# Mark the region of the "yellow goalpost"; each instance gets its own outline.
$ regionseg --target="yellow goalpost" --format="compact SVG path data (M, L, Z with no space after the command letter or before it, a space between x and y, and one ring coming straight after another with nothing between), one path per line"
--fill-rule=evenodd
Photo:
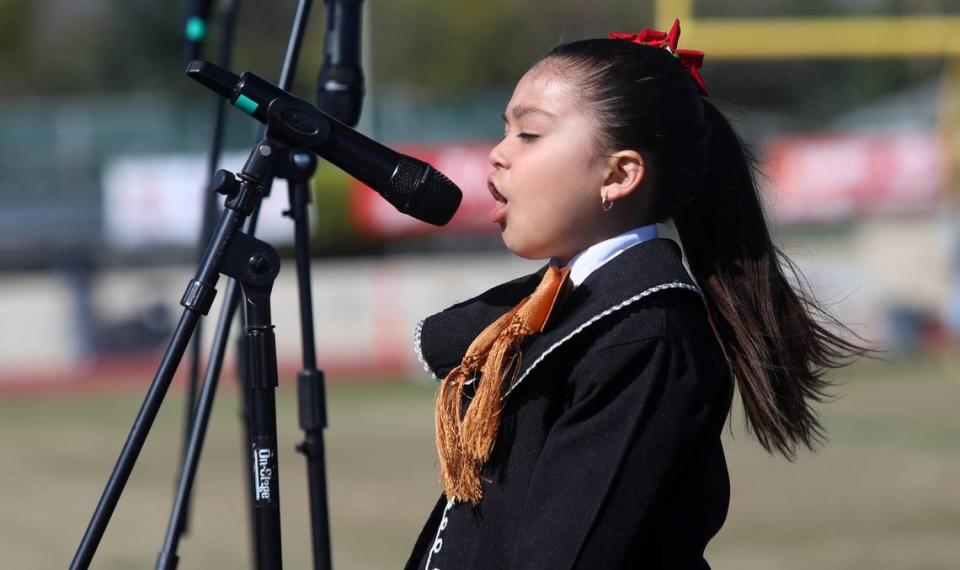
M675 17L680 19L686 43L706 52L711 58L730 59L798 59L826 58L928 57L960 56L960 16L873 16L781 18L698 18L694 12L694 0L654 0L656 29L669 29Z

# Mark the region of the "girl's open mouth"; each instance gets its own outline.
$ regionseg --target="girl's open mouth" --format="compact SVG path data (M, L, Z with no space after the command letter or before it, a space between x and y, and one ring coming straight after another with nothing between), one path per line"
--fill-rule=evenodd
M499 224L504 222L505 220L507 208L507 200L497 191L496 187L491 180L488 179L488 189L495 201L494 207L492 209L489 214L489 219L491 222Z

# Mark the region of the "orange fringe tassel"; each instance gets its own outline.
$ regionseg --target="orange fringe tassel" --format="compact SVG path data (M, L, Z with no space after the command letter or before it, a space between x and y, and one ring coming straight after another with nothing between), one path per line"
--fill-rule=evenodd
M519 346L529 332L514 314L504 316L511 320L510 325L498 333L488 347L482 347L449 373L441 384L436 409L437 445L441 469L441 479L446 496L462 502L468 501L475 505L483 498L479 471L491 455L499 428L503 386L505 374L512 369L511 383L519 370L514 364L518 361ZM477 375L478 367L480 374L477 389L464 414L460 413L465 383ZM477 340L483 340L483 332Z
M435 414L437 446L441 469L441 480L446 496L457 501L478 504L482 497L480 471L491 455L500 425L502 396L505 379L512 385L519 371L521 343L534 332L542 332L567 282L570 268L559 268L551 266L534 292L483 330L468 347L462 362L449 373L440 385ZM477 383L475 394L462 415L461 410L465 383L474 378Z

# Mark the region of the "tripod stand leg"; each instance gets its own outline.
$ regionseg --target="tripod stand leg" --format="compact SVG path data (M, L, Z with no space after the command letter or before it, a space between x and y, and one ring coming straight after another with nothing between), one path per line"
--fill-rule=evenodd
M156 570L173 570L177 567L179 538L183 537L189 504L189 495L192 488L215 396L226 346L226 334L220 334L215 340L199 394L198 403L195 410L195 421L190 424L184 458L179 475L176 494L165 537L164 544L157 561ZM228 328L235 312L239 293L236 283L232 281L227 289L223 309L220 315L217 330Z

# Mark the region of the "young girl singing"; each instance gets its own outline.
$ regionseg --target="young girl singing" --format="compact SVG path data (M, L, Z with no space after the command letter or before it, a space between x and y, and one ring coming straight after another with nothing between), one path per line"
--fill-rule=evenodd
M441 380L436 407L437 440L443 493L415 544L407 569L705 569L704 548L725 521L729 498L729 483L720 436L737 384L751 430L766 449L792 459L800 446L812 448L824 435L811 405L826 396L824 371L863 351L823 325L840 325L784 276L796 269L771 241L759 199L752 160L735 132L710 100L698 71L703 53L677 49L678 24L668 33L650 31L559 45L521 78L504 112L505 137L488 155L493 168L488 184L496 204L490 218L500 225L506 247L520 257L550 260L539 272L506 283L422 321L417 331L417 350L426 368ZM657 235L657 222L675 223L690 272L675 241Z

